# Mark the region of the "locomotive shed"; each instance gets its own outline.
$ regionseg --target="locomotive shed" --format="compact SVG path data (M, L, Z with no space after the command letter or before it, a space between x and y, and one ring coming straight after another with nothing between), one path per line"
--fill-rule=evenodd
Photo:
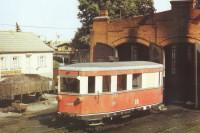
M193 103L196 108L200 107L200 87L199 83L200 69L200 37L199 30L200 26L199 24L200 20L199 18L200 10L194 6L196 0L171 0L171 10L139 16L132 16L125 18L115 19L111 19L107 10L101 10L100 16L96 17L93 21L91 36L90 51L90 61L96 62L109 61L113 61L117 60L122 61L150 61L160 63L164 65L165 69L164 88L165 88L164 95L164 101L168 104L184 104L188 102Z

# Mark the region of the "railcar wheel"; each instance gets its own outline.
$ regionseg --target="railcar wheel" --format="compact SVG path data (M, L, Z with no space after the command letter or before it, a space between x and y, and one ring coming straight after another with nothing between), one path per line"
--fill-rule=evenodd
M152 107L150 111L153 113L160 113L167 110L167 107L163 104L159 104L159 105Z
M88 126L92 127L104 125L103 121L101 120L90 120L92 121L88 121L87 124Z

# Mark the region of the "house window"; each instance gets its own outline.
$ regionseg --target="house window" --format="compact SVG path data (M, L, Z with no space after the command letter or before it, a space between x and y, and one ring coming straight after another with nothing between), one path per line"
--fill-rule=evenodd
M3 70L7 69L6 66L6 57L0 57L0 69Z
M38 59L38 67L46 67L46 56L39 56Z
M12 56L12 61L11 65L12 69L19 69L20 67L19 61L19 57L15 56L13 58Z
M176 74L176 46L172 46L171 55L172 59L171 66L171 74Z
M132 87L134 89L141 88L142 86L142 74L133 74Z

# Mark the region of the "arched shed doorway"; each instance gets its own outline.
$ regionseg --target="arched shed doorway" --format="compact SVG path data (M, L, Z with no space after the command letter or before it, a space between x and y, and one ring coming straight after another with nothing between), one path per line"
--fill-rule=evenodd
M103 62L112 61L112 59L116 58L116 50L112 47L106 44L102 43L97 43L94 49L95 53L94 60L96 62Z
M144 45L140 43L125 43L118 45L116 48L118 55L119 61L150 61L158 63L163 63L163 52L162 48L161 48L154 44Z
M166 104L167 103L176 103L180 104L191 103L195 103L196 99L195 76L196 71L195 64L196 59L195 54L195 45L188 43L176 43L165 46L165 69L165 92L164 90Z
M150 59L149 56L149 47L138 43L124 43L120 45L119 45L116 47L118 54L119 61L148 61Z

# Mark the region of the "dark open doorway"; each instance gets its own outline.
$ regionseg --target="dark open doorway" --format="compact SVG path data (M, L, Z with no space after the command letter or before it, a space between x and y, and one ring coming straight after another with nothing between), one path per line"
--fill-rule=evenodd
M114 48L113 48L106 44L101 43L97 43L95 47L95 54L94 61L97 62L106 62L110 61L109 57L115 57L115 52Z
M186 43L181 43L183 44L172 44L165 47L165 92L164 90L165 98L165 102L169 104L184 104L188 102L193 103L195 103L195 45L190 44Z
M135 43L136 44L129 43L125 43L123 44L122 44L116 47L118 52L119 61L148 61L149 59L149 48L146 46L141 44Z

